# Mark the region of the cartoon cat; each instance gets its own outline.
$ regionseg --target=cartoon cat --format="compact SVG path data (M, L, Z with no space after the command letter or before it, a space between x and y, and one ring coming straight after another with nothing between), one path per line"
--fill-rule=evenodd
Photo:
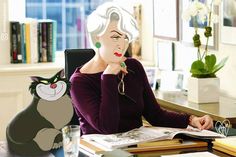
M6 134L9 150L14 153L19 155L23 155L32 156L41 155L47 152L52 149L56 149L62 146L62 135L60 129L69 123L73 115L73 107L71 103L70 99L67 94L69 92L70 86L69 81L64 78L63 79L64 73L63 69L54 76L48 79L40 77L30 77L33 81L29 87L30 91L33 96L33 100L29 106L21 112L15 116L15 118L11 121L6 130Z

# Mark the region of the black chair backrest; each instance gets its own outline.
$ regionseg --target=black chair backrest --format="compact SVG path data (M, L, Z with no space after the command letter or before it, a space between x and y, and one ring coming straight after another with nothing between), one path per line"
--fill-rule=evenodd
M65 77L69 80L71 76L74 72L76 68L82 65L83 65L91 59L95 54L94 50L92 49L66 49L64 53L65 59ZM69 124L74 125L79 125L79 122L78 117L74 110L74 114Z
M71 76L77 67L78 67L85 64L87 62L95 55L95 53L93 49L66 49L64 53L65 55L65 77L68 79L70 79Z

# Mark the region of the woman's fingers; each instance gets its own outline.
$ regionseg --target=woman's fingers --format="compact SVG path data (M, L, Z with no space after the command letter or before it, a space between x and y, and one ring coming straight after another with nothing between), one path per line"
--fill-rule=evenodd
M126 75L128 73L126 64L124 63L126 62L122 62L120 63L121 69L121 71L125 73Z

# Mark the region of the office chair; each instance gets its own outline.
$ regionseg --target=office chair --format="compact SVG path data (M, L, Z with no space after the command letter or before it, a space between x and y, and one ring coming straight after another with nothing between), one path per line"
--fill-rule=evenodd
M95 55L95 51L92 49L66 49L64 53L65 59L65 77L69 80L71 76L74 72L76 68L83 65L87 62ZM74 110L74 114L70 123L71 124L75 124L79 125L79 122L75 112ZM130 57L129 56L128 50L125 54L126 57Z
M65 77L69 80L71 76L77 67L81 66L90 60L95 54L94 50L92 49L66 49L64 53L65 57Z
M64 53L65 59L65 77L69 80L71 76L77 67L84 65L87 62L95 55L95 53L93 49L66 49ZM70 124L79 125L79 121L75 112L75 110L74 109L74 114L70 122Z

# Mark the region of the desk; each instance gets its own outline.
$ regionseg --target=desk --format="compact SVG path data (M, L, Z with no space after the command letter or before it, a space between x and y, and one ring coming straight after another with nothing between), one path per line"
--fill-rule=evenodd
M198 148L194 148L176 149L171 150L153 151L148 152L134 153L135 155L136 153L136 157L159 157L160 155L175 154L184 153L200 151L208 151L221 157L230 157L230 155L226 154L216 150L212 150L211 147L200 147ZM0 156L7 157L22 157L24 156L13 155L9 154L8 150L7 149L6 142L4 141L0 141ZM60 149L52 151L53 152L40 157L64 157L63 148L60 148ZM89 155L87 155L84 153L83 153L80 151L79 157L89 157Z
M191 148L193 149L187 148L189 149L180 149L164 151L160 151L146 152L136 154L135 153L136 157L161 157L161 155L165 155L178 154L190 153L194 152L198 152L207 151L212 153L221 157L233 157L229 155L222 152L215 150L210 149L212 148Z
M175 149L162 150L154 151L150 151L134 152L131 154L135 154L135 157L160 157L162 155L166 155L179 154L195 152L200 152L207 151L212 153L221 157L229 157L231 156L227 154L213 149L209 146L207 147L197 147L191 148ZM79 156L80 157L88 157L92 155L89 152L88 154L84 151L81 150ZM64 157L62 156L55 156L58 157ZM117 157L117 153L116 155L113 157Z
M184 112L189 114L193 114L198 116L202 116L206 114L210 115L213 119L215 121L223 121L224 119L228 119L231 123L234 128L236 127L236 99L229 98L221 96L219 102L217 103L198 104L196 103L190 102L187 100L187 96L182 92L166 92L154 91L155 95L158 103L159 103L161 107L179 112Z

